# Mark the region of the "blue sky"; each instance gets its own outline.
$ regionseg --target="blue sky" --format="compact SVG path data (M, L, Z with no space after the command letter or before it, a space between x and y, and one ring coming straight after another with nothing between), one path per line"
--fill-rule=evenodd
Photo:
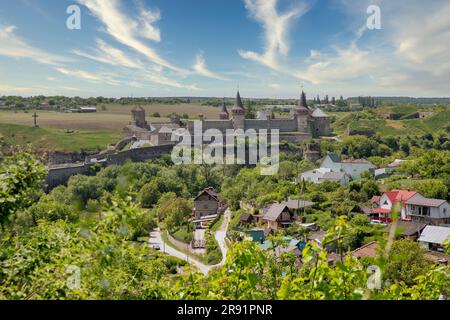
M420 1L416 0L138 0L0 0L0 95L15 94L19 95L56 94L75 96L232 96L239 85L243 97L272 97L277 98L298 97L301 84L309 96L328 94L332 96L375 95L450 96L450 2L446 0ZM66 27L67 7L74 4L81 8L81 30L70 30ZM381 8L381 30L369 30L366 26L368 7L374 4Z

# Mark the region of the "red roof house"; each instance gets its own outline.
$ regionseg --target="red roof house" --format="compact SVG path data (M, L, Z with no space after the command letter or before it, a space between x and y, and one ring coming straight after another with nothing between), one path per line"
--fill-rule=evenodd
M373 201L374 207L372 211L372 218L376 220L381 220L385 222L391 222L392 217L391 214L394 209L396 204L401 203L401 216L402 220L407 220L406 207L406 202L412 197L418 193L416 191L406 190L393 190L383 194L377 201Z

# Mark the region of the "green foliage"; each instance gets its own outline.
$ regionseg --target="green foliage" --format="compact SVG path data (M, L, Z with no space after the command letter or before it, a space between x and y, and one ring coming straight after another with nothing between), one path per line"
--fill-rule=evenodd
M436 299L450 287L449 266L435 267L426 260L420 247L415 243L403 240L384 246L383 234L379 228L372 225L366 216L350 213L356 205L379 193L377 182L365 178L346 187L333 183L296 185L292 180L306 163L297 164L295 157L285 157L280 174L268 177L260 175L258 168L207 166L199 168L194 166L170 166L167 159L109 167L90 177L79 176L71 179L66 187L60 186L44 196L38 188L46 171L33 157L25 154L22 159L29 164L18 166L10 159L0 163L1 199L7 199L9 194L16 198L5 207L0 206L2 216L7 218L0 235L0 298L5 299ZM311 242L304 249L300 260L293 254L279 249L287 244L282 232L271 238L272 247L263 252L257 244L249 242L231 243L225 264L204 276L186 268L184 274L177 274L178 267L186 265L181 260L154 251L145 243L140 243L159 222L177 237L187 241L192 237L189 220L192 208L191 200L201 189L209 185L212 180L221 186L221 193L236 209L241 199L259 208L272 202L301 197L317 203L304 212L303 222L315 222L324 230L330 229L323 241L323 248ZM435 167L431 158L422 163L414 146L412 151L414 162L419 161L409 173L435 179L421 180L417 187L424 194L442 195L448 174L445 170L446 153L441 151L435 154L441 167ZM374 239L380 240L380 256L369 262L380 266L383 273L383 286L376 290L367 290L367 261L354 259L347 253ZM221 251L211 231L207 230L206 263L216 264L222 260ZM68 286L71 265L81 269L81 287L73 289ZM310 232L302 228L292 227L285 232L302 238ZM233 211L230 229L237 227L242 210ZM355 154L368 151L352 143L348 145ZM333 264L329 263L329 250L341 258ZM379 144L394 146L394 141ZM405 180L399 175L396 182ZM147 211L141 207L153 207Z
M173 262L165 262L165 257L157 257L150 259L150 250L146 244L139 245L129 241L142 234L142 229L147 225L144 213L128 203L117 200L111 208L105 208L102 218L87 228L80 228L76 225L60 220L56 222L39 221L38 225L22 236L7 233L2 237L0 249L0 295L8 299L135 299L139 298L154 299L162 299L167 288L163 284L169 280L164 276L169 273L168 267L172 268ZM70 276L68 270L71 265L80 269L81 285L78 289L68 287Z
M424 196L429 198L442 199L449 199L448 187L441 180L435 179L427 179L423 180L411 179L402 179L400 180L396 180L387 184L390 189L395 189L416 190Z
M429 270L431 266L430 262L425 259L423 251L418 243L407 240L400 240L394 242L386 260L386 265L384 269L385 279L392 282L403 282L408 285L415 284L417 276L424 275Z
M162 197L159 202L156 210L157 210L160 221L162 221L166 229L172 232L177 230L181 227L187 224L192 212L192 205L191 201L181 198L176 197L176 194L170 193Z
M157 183L156 181L152 181L152 182L145 184L140 191L139 195L141 204L144 208L150 208L157 203L158 200L161 194Z
M41 192L40 186L45 177L46 172L43 166L36 157L28 153L19 150L11 156L5 157L0 163L0 225L5 222L8 217L19 209L23 209L31 205L38 197Z
M222 259L222 254L221 250L217 241L213 236L210 230L206 230L206 261L208 265L215 265L219 263Z
M181 242L188 243L190 243L193 239L193 228L190 223L187 223L187 224L180 227L176 231L171 233L172 236L177 240Z

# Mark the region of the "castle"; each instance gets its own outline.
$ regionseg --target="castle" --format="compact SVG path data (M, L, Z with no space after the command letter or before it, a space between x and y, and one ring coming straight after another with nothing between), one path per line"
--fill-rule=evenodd
M230 114L227 109L224 101L220 115L220 119L208 120L201 119L203 131L210 129L219 129L224 135L227 130L235 130L242 129L245 131L251 129L258 131L262 129L272 130L277 128L281 135L288 133L296 133L304 138L309 136L309 138L330 135L330 117L318 108L312 109L308 107L305 93L302 91L301 97L298 104L293 110L289 118L284 118L274 119L270 117L266 119L247 119L245 115L245 110L238 90L236 97L235 102ZM194 124L192 121L188 123L187 128L192 133Z
M221 131L224 135L227 130L236 130L241 129L245 131L251 129L258 131L264 129L269 130L279 130L281 139L290 142L296 142L308 140L314 137L327 136L331 134L330 123L330 117L319 108L312 108L308 107L305 93L302 91L298 105L292 111L288 118L278 118L268 117L265 119L250 119L246 118L245 111L239 91L236 96L235 102L230 114L224 101L219 119L205 119L200 114L200 119L203 132L210 129L215 129ZM137 140L147 141L153 145L157 145L172 144L171 139L172 132L180 128L182 124L179 117L175 115L171 117L171 121L167 123L147 123L145 114L145 110L141 107L137 107L132 110L132 120L129 125L124 128L124 137L128 138L132 137ZM190 133L194 133L194 121L189 121L186 126Z

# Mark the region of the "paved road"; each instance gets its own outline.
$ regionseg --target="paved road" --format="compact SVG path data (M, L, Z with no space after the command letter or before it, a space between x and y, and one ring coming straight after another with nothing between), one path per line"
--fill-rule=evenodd
M228 248L225 241L226 233L227 232L229 223L231 219L231 212L232 211L228 210L224 213L224 219L222 224L215 234L215 238L217 241L219 245L222 252L222 261L216 266L221 266L225 263L227 254Z
M221 226L216 233L215 237L219 244L223 257L222 261L218 264L213 266L203 264L190 256L189 255L189 259L185 253L181 252L164 242L161 236L161 232L159 228L156 229L150 232L149 245L152 246L158 245L161 250L170 255L184 260L197 267L203 274L207 275L210 270L215 267L221 266L225 263L227 251L228 249L225 240L226 233L231 215L231 213L228 209L225 213L223 222Z

